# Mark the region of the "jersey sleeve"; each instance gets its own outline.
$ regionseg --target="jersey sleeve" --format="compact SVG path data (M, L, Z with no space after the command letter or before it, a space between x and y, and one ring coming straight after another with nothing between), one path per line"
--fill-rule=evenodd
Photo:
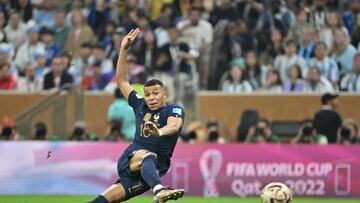
M129 105L133 108L135 109L136 108L142 103L144 102L144 99L139 95L137 93L134 89L129 95L128 100Z
M185 117L185 111L180 106L176 105L172 105L168 110L168 115L167 113L168 117L174 116L172 117L180 117L183 121Z

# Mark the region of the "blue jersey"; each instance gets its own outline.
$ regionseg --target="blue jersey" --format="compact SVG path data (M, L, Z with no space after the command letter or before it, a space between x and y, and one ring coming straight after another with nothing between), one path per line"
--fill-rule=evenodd
M168 165L179 136L179 133L181 130L173 135L167 135L159 137L157 136L152 136L144 132L144 124L146 121L150 121L157 125L159 129L165 126L167 122L168 117L180 117L184 121L184 110L180 106L172 104L173 105L166 105L155 111L151 111L147 106L144 99L135 92L137 91L132 91L129 95L128 99L129 105L133 108L136 119L136 130L134 138L133 143L153 152L158 155L158 162L163 164Z

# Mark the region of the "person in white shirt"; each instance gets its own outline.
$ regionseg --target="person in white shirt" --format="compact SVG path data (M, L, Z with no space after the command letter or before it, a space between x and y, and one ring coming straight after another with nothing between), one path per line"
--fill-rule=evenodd
M332 85L329 80L328 80L324 77L320 75L320 72L318 68L316 67L311 67L309 70L308 74L308 78L304 86L304 92L316 92L323 93L330 92L334 92L334 89Z
M246 80L244 79L245 77L243 70L242 71L243 68L238 65L234 64L233 64L231 68L229 77L222 85L221 91L228 93L248 93L253 91L251 84Z
M190 48L200 51L203 47L212 43L213 39L213 27L208 21L201 19L201 9L197 8L192 8L191 13L190 11L189 19L186 19L178 23L177 28L181 31L182 35L181 40L182 40L188 44L189 44Z
M34 63L35 61L33 55L33 53L37 51L38 50L45 50L45 45L41 42L39 40L39 32L40 28L38 25L34 24L29 24L28 31L27 29L28 37L28 38L26 42L20 46L17 52L15 59L15 63L18 67L20 72L24 72L25 71L25 67L27 63Z
M314 66L318 68L320 72L320 75L326 78L332 83L335 88L340 77L340 72L337 64L335 60L329 57L328 56L327 46L326 46L325 42L320 41L316 43L315 48L315 55L308 63L309 67L313 67Z
M285 54L276 57L274 63L274 68L279 71L280 75L282 81L286 81L290 79L288 74L290 67L294 64L298 64L301 69L302 76L303 75L307 75L307 73L308 69L305 61L303 57L297 55L296 53L297 49L296 46L296 42L292 39L290 39L285 42Z
M5 31L7 39L8 42L12 44L15 48L17 48L26 41L26 26L22 21L19 13L15 11L13 11L10 15L9 21L6 27L5 26Z
M26 64L25 72L25 76L24 77L20 77L18 80L17 90L20 92L24 92L28 93L37 92L41 91L43 86L43 77L36 77L35 71L35 67L29 63L30 64Z
M101 72L104 74L110 74L114 72L113 65L112 61L106 58L105 57L105 51L101 45L97 44L98 45L94 45L92 49L92 55L89 59L89 64L94 65L92 64L99 63L101 64Z
M201 8L192 8L188 19L182 21L178 23L177 27L180 31L182 35L180 41L183 41L189 45L192 52L200 54L197 61L199 69L200 81L201 88L206 88L208 80L209 69L210 57L211 46L213 39L213 27L208 21L201 19Z
M360 92L360 53L357 53L354 57L353 64L353 68L352 72L347 73L343 78L340 85L341 89L344 90L351 92Z

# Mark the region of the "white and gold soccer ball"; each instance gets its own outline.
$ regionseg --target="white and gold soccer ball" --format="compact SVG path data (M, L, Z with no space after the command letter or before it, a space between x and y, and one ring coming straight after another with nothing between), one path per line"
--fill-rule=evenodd
M291 191L285 184L277 182L272 182L274 183L270 183L263 188L261 195L261 203L291 203L292 201L292 193Z

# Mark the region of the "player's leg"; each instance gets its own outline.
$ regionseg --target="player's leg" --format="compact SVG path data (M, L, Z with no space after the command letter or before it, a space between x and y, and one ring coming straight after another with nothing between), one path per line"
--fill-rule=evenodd
M108 203L117 202L125 200L126 196L126 194L123 186L121 183L117 183L110 186L110 187L95 199L92 201L87 203Z
M135 173L140 172L142 177L149 187L150 186L153 190L154 196L154 200L161 202L165 202L168 200L176 200L184 195L184 189L175 189L165 188L161 183L159 174L156 168L157 164L157 156L156 154L146 150L137 150L134 154L130 161L130 168L131 172Z

